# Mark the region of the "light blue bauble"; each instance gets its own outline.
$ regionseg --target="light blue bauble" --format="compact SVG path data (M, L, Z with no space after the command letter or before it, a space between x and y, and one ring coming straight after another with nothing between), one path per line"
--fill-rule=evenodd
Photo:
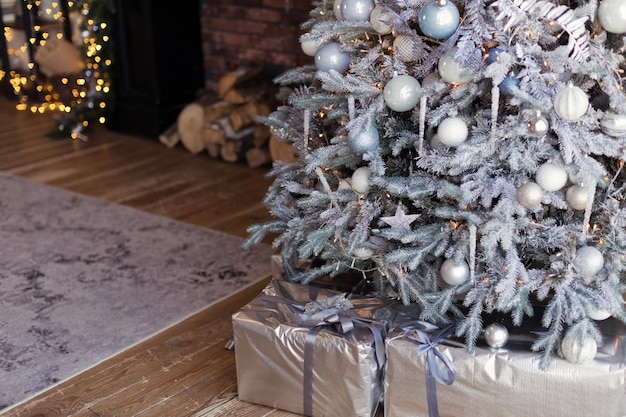
M451 1L445 0L432 0L424 5L418 14L418 25L423 34L434 39L445 39L451 36L460 24L460 14L458 9Z
M322 71L327 71L334 70L340 73L345 73L348 69L351 61L351 57L348 53L341 51L341 44L334 42L330 42L319 47L315 55L315 64L318 69Z
M367 152L372 151L378 148L379 144L379 135L378 131L374 125L370 125L369 127L360 131L355 134L348 137L349 144L352 149L359 154L363 154Z
M375 6L374 0L341 0L341 15L345 21L356 22L362 22L369 21L371 12L372 12Z
M513 76L506 76L500 84L499 87L501 93L507 96L510 96L514 94L514 89L515 87L519 87L520 82L519 79L518 79Z
M407 75L397 75L387 82L383 90L384 100L387 106L394 111L401 112L407 111L413 109L419 101L419 94L421 87L418 81L414 77Z

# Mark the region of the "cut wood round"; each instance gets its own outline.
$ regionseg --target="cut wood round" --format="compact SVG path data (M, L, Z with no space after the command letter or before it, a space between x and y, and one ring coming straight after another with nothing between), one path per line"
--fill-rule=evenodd
M269 149L271 157L273 161L281 161L285 162L290 163L294 162L298 160L294 148L289 144L282 142L278 140L272 136L269 140Z
M253 168L257 168L267 164L271 162L271 157L267 149L253 147L248 150L245 155L248 166Z
M191 153L196 154L205 149L205 146L203 138L204 116L205 111L203 106L195 101L186 105L179 114L177 121L178 131L181 143Z

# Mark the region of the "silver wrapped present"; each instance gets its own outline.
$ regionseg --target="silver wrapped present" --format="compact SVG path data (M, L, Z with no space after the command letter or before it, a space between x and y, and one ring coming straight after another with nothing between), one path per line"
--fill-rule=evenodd
M382 399L382 371L384 364L384 338L393 314L382 299L353 297L347 300L344 293L273 279L263 292L232 316L239 399L301 414L313 416L370 417L374 415Z
M528 349L478 348L471 356L464 347L456 346L438 332L416 332L416 327L407 325L391 330L386 341L387 362L386 366L384 403L385 417L423 417L496 416L519 417L539 416L560 417L626 417L626 337L621 323L616 322L613 334L606 337L594 360L586 363L574 364L555 357L546 371L539 368L540 356Z

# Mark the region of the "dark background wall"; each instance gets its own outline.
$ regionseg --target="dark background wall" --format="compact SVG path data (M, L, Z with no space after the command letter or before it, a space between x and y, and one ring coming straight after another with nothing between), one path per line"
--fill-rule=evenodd
M312 63L312 59L303 53L298 39L301 34L300 25L308 19L312 4L310 0L201 0L201 12L202 48L206 82L209 89L214 88L214 83L226 72L251 62L261 60L266 64L267 70L272 76L287 68Z

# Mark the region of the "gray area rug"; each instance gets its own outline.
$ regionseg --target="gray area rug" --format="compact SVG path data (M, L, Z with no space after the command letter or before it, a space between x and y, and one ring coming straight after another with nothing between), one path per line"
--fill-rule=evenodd
M16 405L38 393L106 359L205 308L210 304L270 275L271 248L260 245L249 250L241 249L241 238L146 213L127 207L0 173L0 412Z

